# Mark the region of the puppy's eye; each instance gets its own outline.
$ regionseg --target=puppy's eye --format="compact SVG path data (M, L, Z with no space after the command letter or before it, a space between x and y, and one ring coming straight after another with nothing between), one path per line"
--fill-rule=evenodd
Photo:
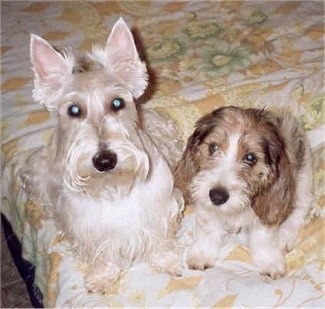
M111 103L111 107L113 111L117 111L123 109L125 106L125 101L121 98L114 98Z
M245 155L243 159L244 162L250 166L252 166L256 164L257 160L257 159L256 155L252 153L249 153Z
M208 145L209 155L211 156L217 151L219 147L217 143L211 143Z
M69 106L67 111L69 116L72 117L80 118L79 117L81 116L82 112L81 108L76 104L73 104Z

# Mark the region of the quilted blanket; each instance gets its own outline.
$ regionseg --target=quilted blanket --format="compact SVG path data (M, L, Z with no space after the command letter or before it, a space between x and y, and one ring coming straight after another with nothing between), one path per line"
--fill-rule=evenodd
M22 245L24 258L33 263L36 269L35 282L44 296L43 303L45 307L119 307L123 306L148 307L324 307L324 177L325 173L324 156L325 139L324 96L324 1L188 1L50 1L1 1L1 130L2 198L1 211L9 221ZM52 221L40 206L32 202L22 190L18 175L31 153L47 144L56 119L32 100L32 75L29 54L30 33L38 34L58 47L72 46L80 52L90 50L93 43L104 43L112 26L121 15L132 28L151 71L152 94L143 98L144 106L166 114L177 123L185 143L199 117L221 106L232 105L269 108L280 107L297 116L307 132L313 155L314 202L305 228L300 231L298 242L291 253L287 253L288 275L282 279L269 281L262 278L253 264L245 244L232 242L224 247L217 266L205 271L186 270L183 277L175 278L165 274L157 274L145 264L138 264L123 274L111 293L101 295L88 293L83 284L83 271Z

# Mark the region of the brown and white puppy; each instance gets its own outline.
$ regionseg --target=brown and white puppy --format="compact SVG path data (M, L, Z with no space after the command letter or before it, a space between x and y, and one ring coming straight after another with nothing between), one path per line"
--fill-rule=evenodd
M243 231L247 232L252 258L261 273L275 279L284 275L286 271L284 254L292 249L300 227L304 224L306 215L312 204L312 178L311 155L305 135L297 120L284 113L277 115L265 110L230 106L220 108L205 116L197 122L195 131L190 137L182 159L176 170L176 185L183 190L187 204L194 204L196 219L196 235L194 243L188 252L187 261L190 268L201 269L214 266L222 244L228 234Z

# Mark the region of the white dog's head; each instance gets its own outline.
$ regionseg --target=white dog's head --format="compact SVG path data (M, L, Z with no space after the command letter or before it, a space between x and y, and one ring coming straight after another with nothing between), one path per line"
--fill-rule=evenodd
M214 208L221 215L235 215L250 207L265 224L277 224L282 222L292 210L292 202L295 190L295 183L293 179L292 169L285 148L284 142L278 131L276 124L277 120L264 110L250 109L244 109L236 107L223 107L200 119L193 134L189 139L183 158L176 171L176 183L184 192L188 203L193 203L202 207Z
M94 47L93 52L80 59L75 58L69 50L59 52L43 39L35 35L31 35L31 60L34 72L34 98L51 110L57 111L58 119L58 124L50 146L56 167L62 171L64 183L67 187L76 192L93 196L106 193L126 194L136 180L145 178L149 171L149 159L144 148L143 142L138 133L139 122L137 109L134 100L143 94L147 86L147 72L146 65L140 60L132 34L124 21L120 19L114 26L107 40L105 48Z

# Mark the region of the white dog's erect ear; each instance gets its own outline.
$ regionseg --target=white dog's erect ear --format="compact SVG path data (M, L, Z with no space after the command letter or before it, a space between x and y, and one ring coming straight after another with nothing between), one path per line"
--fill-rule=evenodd
M134 97L137 98L141 96L147 87L148 79L146 65L141 61L131 32L124 20L121 17L114 25L107 41L105 49L106 59L106 66L113 70L128 86Z
M131 32L123 18L120 18L114 25L108 38L106 44L106 51L109 56L114 57L114 53L120 51L125 58L129 60L136 60L139 58L136 46L135 45L132 33Z
M58 90L64 83L68 77L72 73L73 61L73 56L67 54L64 56L53 48L47 41L36 35L31 34L30 45L30 56L33 67L34 75L34 90L33 94L35 99L41 103L46 105L50 110L56 107L51 103L51 99Z

